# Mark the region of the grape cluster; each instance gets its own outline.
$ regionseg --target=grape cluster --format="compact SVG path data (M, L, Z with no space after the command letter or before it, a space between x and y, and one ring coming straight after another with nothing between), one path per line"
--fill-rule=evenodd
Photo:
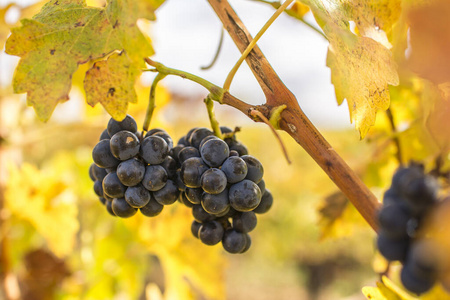
M168 155L173 142L169 135L164 131L160 129L150 131L140 140L137 125L134 119L128 115L123 121L119 122L111 118L106 129L101 133L100 140L94 148L92 154L94 162L91 166L89 172L91 178L94 182L94 190L111 215L126 218L130 217L136 214L138 210L145 216L152 217L160 214L164 206L172 204L178 199L180 192L176 184L176 172L173 159Z
M225 137L223 141L206 128L193 128L174 145L170 136L163 129L152 129L143 136L138 133L136 123L131 116L127 116L122 122L111 119L92 153L94 163L90 166L89 174L94 183L94 191L111 215L126 218L133 216L139 210L144 216L152 217L160 214L164 207L178 201L191 208L194 219L191 228L193 235L207 245L214 245L221 242L225 250L231 253L242 253L248 250L251 244L249 233L256 227L257 219L256 214L266 213L272 205L273 198L263 179L263 166L256 158L248 154L247 148L237 140L233 131L227 127L220 128Z
M441 257L438 247L429 239L419 236L419 232L428 213L438 201L437 197L438 185L434 177L424 174L423 167L417 164L412 164L408 167L400 168L394 174L391 187L385 192L383 205L378 214L378 219L380 227L380 232L377 239L377 245L381 254L390 261L399 261L403 263L401 274L401 280L405 288L417 294L425 293L435 284L441 271Z

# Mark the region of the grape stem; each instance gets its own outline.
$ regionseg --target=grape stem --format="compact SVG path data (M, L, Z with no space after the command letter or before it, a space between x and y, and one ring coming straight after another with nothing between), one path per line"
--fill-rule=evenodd
M255 109L252 109L250 113L251 116L259 118L265 123L267 124L277 139L281 147L283 153L289 165L290 163L291 165L291 160L290 160L285 146L281 138L270 121L259 111Z
M146 113L143 126L143 131L148 131L148 130L154 110L156 106L155 102L156 90L157 85L161 79L162 80L163 79L167 76L161 73L158 73L156 77L154 79L151 86L149 96L149 102Z
M257 42L262 36L266 31L278 17L294 0L287 0L281 5L271 17L264 25L256 35L255 37L249 44L243 53L232 69L229 73L226 79L223 87L225 90L229 90L233 79L237 71L245 59L255 46Z
M224 35L224 30L222 26L221 31L221 33L219 43L214 57L210 64L206 66L203 66L199 69L203 70L207 70L213 67L217 60L221 51L223 45Z
M209 95L204 99L204 101L206 105L210 122L212 128L215 135L221 139L223 139L223 137L219 126L219 122L217 120L215 116L214 109L214 105L213 101Z
M313 125L301 109L296 98L283 83L271 66L259 47L255 45L253 49L245 59L261 87L266 99L266 103L255 108L270 119L271 108L287 105L285 109L280 113L280 128L288 133L298 144L302 146L346 196L372 228L377 231L378 227L376 214L380 204L377 199L369 189L333 148ZM247 49L253 38L227 0L207 0L242 54ZM225 92L222 99L222 103L231 105L244 113L253 120L250 108L236 99Z

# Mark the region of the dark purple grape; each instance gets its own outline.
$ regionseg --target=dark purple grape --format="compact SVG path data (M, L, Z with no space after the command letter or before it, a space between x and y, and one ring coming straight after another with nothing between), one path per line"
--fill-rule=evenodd
M220 139L217 136L213 135L208 135L210 136L205 136L207 137L203 138L199 145L198 149L200 149L206 141L210 140L211 139Z
M152 135L153 136L157 136L162 138L166 141L169 150L173 148L173 141L171 137L165 132L157 132Z
M223 173L220 169L214 168L212 168L207 170L202 174L201 179L202 188L206 193L213 194L218 194L224 191L227 185L227 178L224 172Z
M103 197L103 192L102 181L95 181L94 184L94 190L97 196L102 197Z
M142 183L147 190L152 191L157 191L163 188L166 184L168 180L168 178L166 170L160 165L150 165L145 168L145 173L142 180Z
M105 205L106 207L107 212L111 215L113 216L117 216L116 215L112 209L112 201L107 201Z
M182 137L178 140L177 145L183 145L183 146L187 145L186 142L187 144L186 137L184 136Z
M215 216L208 213L203 209L202 205L194 205L192 209L192 214L195 220L202 223L214 220L215 218Z
M169 150L169 154L177 163L181 165L181 163L178 158L179 154L180 151L185 148L185 145L178 145Z
M411 216L410 211L406 209L404 205L398 204L390 204L392 205L383 206L378 213L378 219L380 227L383 231L386 236L396 239L401 238L405 238L408 236L407 231L407 224Z
M117 121L112 118L109 121L107 126L107 130L110 137L111 137L118 132L124 130L126 130L134 133L135 132L137 131L137 125L134 119L134 118L129 115L127 115L121 122Z
M230 157L234 156L239 157L239 153L235 150L230 150L230 156L229 154Z
M186 207L191 208L195 205L194 204L190 202L186 196L186 193L185 192L181 192L181 194L178 199L179 201L180 202L186 206Z
M178 169L176 173L175 179L174 181L176 184L178 188L178 190L182 192L186 190L187 187L185 185L181 177L181 169Z
M216 221L209 221L211 222L203 223L199 230L198 235L200 239L204 244L209 245L215 245L219 243L222 239L224 234L224 229L220 223Z
M194 220L191 225L191 231L194 237L199 238L199 232L200 228L202 225L202 223L200 223Z
M189 146L191 146L190 142L191 136L194 131L198 129L198 127L193 127L195 128L190 129L186 135L185 136L185 141L184 145Z
M267 213L265 212L269 211L273 204L273 197L271 193L268 189L266 189L264 194L262 195L260 204L252 211L259 214Z
M97 179L94 174L94 167L99 167L94 164L94 163L90 165L89 170L89 176L91 180L95 182L96 180L97 182Z
M92 164L93 168L93 175L97 181L102 181L107 174L107 173L106 169L96 166L98 165Z
M247 233L251 231L256 227L257 223L257 218L255 214L256 213L249 211L251 212L242 212L238 213L233 216L233 229L234 229L240 232Z
M183 182L187 187L196 188L201 187L201 177L204 172L209 169L209 168L200 157L192 157L183 162L180 175Z
M115 158L110 149L110 140L101 140L101 141L97 143L92 152L92 155L94 163L98 166L102 168L115 168L120 162L121 161L116 158Z
M168 154L169 149L167 144L165 140L160 137L156 136L151 136L144 139L141 144L140 150L140 154L143 159L149 164L160 164L164 161Z
M260 161L254 157L250 155L244 155L240 157L246 162L248 169L247 176L246 174L246 179L248 179L256 183L258 183L262 180L264 172L264 171L263 167Z
M391 187L384 193L383 200L383 205L387 206L393 204L398 204L402 203L402 204L406 203L404 199L400 194L395 188Z
M194 130L191 135L189 141L190 145L198 149L201 142L205 137L210 136L215 134L210 130L206 128L199 128L195 130Z
M221 170L225 173L228 183L236 183L245 179L247 175L248 169L246 162L241 158L236 156L231 156L224 161L222 165Z
M238 152L239 156L249 155L248 154L248 149L242 144L238 142L237 143L233 143L230 147L230 150L234 150L234 151Z
M265 182L263 178L258 184L257 184L260 189L262 195L264 195L266 189L265 186Z
M229 200L232 207L238 211L250 211L256 208L260 204L261 200L261 193L258 186L254 182L247 179L243 180L230 186L229 195Z
M159 132L162 132L167 134L167 133L164 129L158 128L152 128L154 129L150 129L145 135L144 138L151 136Z
M162 211L164 207L164 206L159 203L152 197L151 198L147 204L143 207L140 208L140 212L144 215L148 217L153 217L159 215Z
M180 192L177 187L175 183L171 180L167 180L167 181L164 187L158 190L153 192L153 196L157 202L163 205L168 205L172 204L176 201L180 194Z
M125 199L126 198L114 198L112 202L112 209L115 215L122 218L127 218L132 216L136 214L137 210L137 209L130 206Z
M382 232L378 234L377 243L377 247L379 251L387 260L394 261L405 261L409 245L409 239L393 239L388 237Z
M427 279L432 280L436 280L438 276L443 270L443 266L445 265L446 255L442 250L437 243L431 240L427 239L421 239L416 241L411 245L411 249L409 250L406 263L411 272L418 277Z
M400 275L401 281L404 287L408 290L416 294L420 294L424 293L428 291L432 288L435 283L435 279L431 278L423 278L419 277L411 271L409 265L405 265L402 269Z
M186 196L189 201L194 204L200 204L201 202L202 197L203 193L204 192L202 188L186 188L185 193L186 191Z
M129 187L128 187L125 193L125 199L129 205L135 208L140 208L146 205L150 200L151 196L149 191L141 184L138 185Z
M99 140L99 141L105 139L110 139L110 137L106 128L101 134Z
M122 184L126 186L134 186L141 182L144 177L144 174L146 169L144 163L134 158L121 162L117 168L117 175Z
M219 215L225 212L229 207L230 206L228 196L228 189L225 189L225 190L218 194L211 194L204 192L202 196L202 199L201 204L205 211L211 214L215 215Z
M176 160L170 156L168 155L163 162L163 163L160 164L165 170L169 178L173 179L176 175L177 169L178 169Z
M110 173L106 176L105 177L103 181L103 192L112 198L120 198L124 197L125 189L126 191L126 186L122 184L117 175L115 172L111 172L113 173Z
M127 160L134 157L139 153L140 145L139 140L135 134L131 132L127 131L119 131L111 137L110 144L111 153L118 159L122 161Z
M240 253L246 248L247 242L246 234L244 233L239 232L233 229L228 229L230 230L226 230L223 236L222 243L223 247L227 252L232 253Z
M103 197L99 197L100 202L104 205L106 204L107 200Z
M246 244L244 248L240 253L244 253L248 251L251 246L251 244L252 244L250 235L247 232L245 235L246 240Z
M200 157L200 153L198 149L191 146L186 146L188 147L184 147L178 154L178 160L180 163L181 164L188 159L192 157Z
M223 141L219 139L212 139L205 142L200 150L201 156L205 163L211 167L220 167L225 160L229 157L229 148L227 144Z

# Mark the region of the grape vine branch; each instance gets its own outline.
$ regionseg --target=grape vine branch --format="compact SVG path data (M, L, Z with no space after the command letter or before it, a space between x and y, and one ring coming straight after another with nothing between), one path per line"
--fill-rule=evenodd
M257 45L256 45L246 58L247 62L264 93L266 98L266 103L259 106L251 106L234 97L227 90L223 95L221 104L226 104L238 109L252 119L256 119L250 114L253 109L258 110L269 119L271 110L282 105L287 105L280 115L280 128L288 133L297 143L301 145L326 173L330 178L342 191L372 228L376 231L378 227L376 217L376 212L380 204L374 195L355 173L337 153L314 126L300 108L296 98L283 83L271 66ZM252 37L227 0L207 0L242 54L252 41Z

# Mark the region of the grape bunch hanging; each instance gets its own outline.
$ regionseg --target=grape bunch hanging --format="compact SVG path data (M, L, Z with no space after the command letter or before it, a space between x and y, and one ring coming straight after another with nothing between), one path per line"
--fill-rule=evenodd
M410 166L398 169L394 175L391 187L385 192L383 205L378 214L378 219L380 227L380 232L377 239L377 246L381 254L389 261L400 261L403 265L401 272L401 280L405 288L412 292L419 294L426 292L432 288L435 283L439 281L440 276L446 273L444 259L438 245L432 240L420 233L431 210L435 208L439 202L437 195L438 185L434 177L424 173L423 166L416 164L411 164Z
M111 119L92 152L94 162L89 169L90 178L94 181L94 191L111 215L126 218L133 216L139 211L145 216L154 217L161 213L165 205L174 204L177 200L192 209L194 220L191 226L191 233L207 245L215 245L221 242L226 251L232 253L244 253L251 247L251 239L249 234L257 225L257 215L267 212L272 206L273 198L263 179L263 166L256 158L248 154L247 148L237 140L233 131L227 127L220 127L224 139L217 138L212 131L206 128L193 128L174 145L171 137L163 129L152 129L143 136L137 131L137 124L129 114L122 122Z

